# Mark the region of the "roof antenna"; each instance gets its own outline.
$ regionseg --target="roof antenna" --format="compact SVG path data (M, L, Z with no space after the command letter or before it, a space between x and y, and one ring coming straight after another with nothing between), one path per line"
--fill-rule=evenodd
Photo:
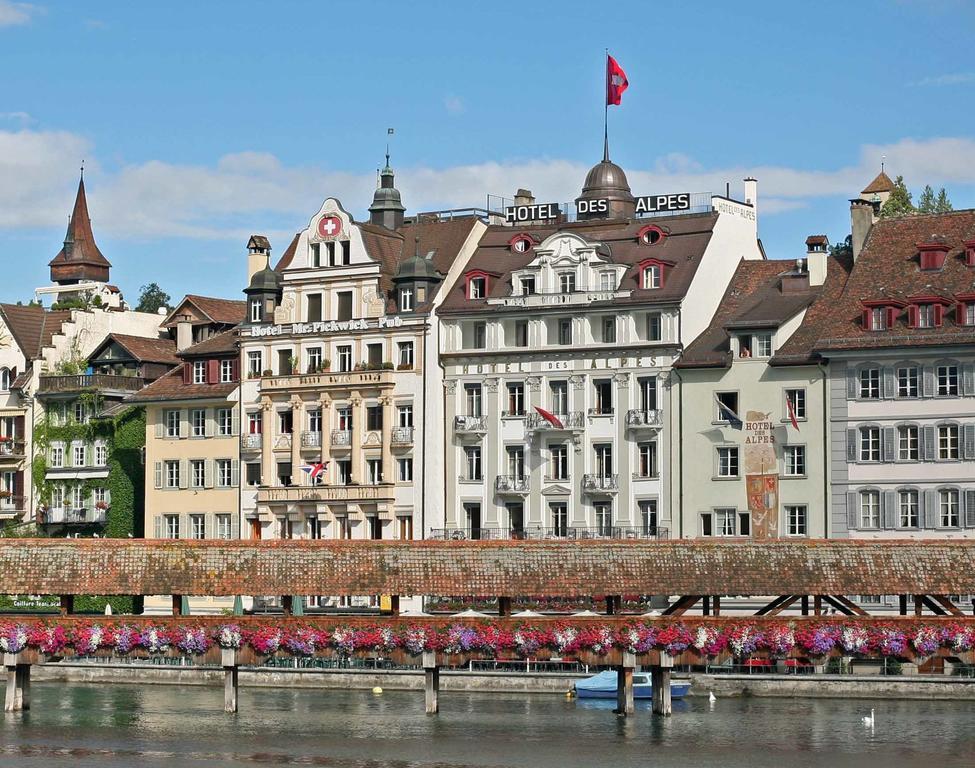
M390 150L389 145L389 141L387 137L386 149L386 167L389 167ZM387 136L394 135L394 128L387 128Z
M81 171L81 179L83 182L84 168L84 162L85 164L84 158L81 162L80 173Z
M883 174L885 171L885 162L886 156L882 154L881 171Z

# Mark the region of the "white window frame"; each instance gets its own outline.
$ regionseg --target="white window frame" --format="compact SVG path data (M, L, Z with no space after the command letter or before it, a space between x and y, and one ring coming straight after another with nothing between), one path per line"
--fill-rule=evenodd
M920 428L916 425L910 424L897 425L897 451L898 461L903 462L908 462L919 461L921 456L920 451Z
M784 512L786 520L786 532L788 536L797 537L804 537L808 535L808 509L806 504L788 504L784 506Z
M858 399L880 399L880 394L881 372L879 368L875 367L863 367L858 372Z
M740 455L738 446L717 446L716 449L717 462L716 467L716 476L720 478L737 479L740 477Z
M859 504L858 515L859 528L864 529L879 529L881 522L881 515L880 502L881 496L879 490L869 489L859 491L858 504Z
M881 450L881 444L882 436L880 427L871 425L861 426L858 430L858 462L873 463L880 462L882 457Z
M232 487L232 460L228 458L215 459L216 473L216 486L220 488L228 488Z
M784 446L783 451L783 476L788 477L805 477L807 472L806 457L806 444L793 444Z
M939 526L943 528L955 528L960 527L960 493L957 489L951 488L943 488L938 490L938 498Z
M897 366L896 372L897 386L897 398L918 398L920 390L920 372L918 367L913 365Z
M219 379L220 383L232 383L233 379L233 360L227 359L220 360L220 366Z
M961 459L960 448L960 430L958 424L939 424L937 427L937 455L939 461L955 461Z
M198 360L193 362L192 375L192 384L205 384L207 377L207 361L203 360Z

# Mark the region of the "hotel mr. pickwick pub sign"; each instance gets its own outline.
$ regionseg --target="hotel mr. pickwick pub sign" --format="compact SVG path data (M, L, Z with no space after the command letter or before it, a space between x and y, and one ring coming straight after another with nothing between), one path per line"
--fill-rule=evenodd
M642 196L635 198L636 205L635 214L690 210L690 193L672 193L674 194ZM504 208L505 221L509 223L514 223L557 219L561 213L559 203L544 203L540 204L509 206ZM579 200L576 204L577 213L584 215L607 213L609 209L609 201L605 199Z

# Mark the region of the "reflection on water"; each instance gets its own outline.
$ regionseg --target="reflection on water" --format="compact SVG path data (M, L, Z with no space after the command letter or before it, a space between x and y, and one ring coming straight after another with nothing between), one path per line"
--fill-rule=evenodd
M710 706L705 696L676 701L672 718L653 717L648 702L638 701L636 715L627 719L613 715L614 701L576 701L553 695L441 693L441 715L425 716L422 692L387 692L379 696L363 691L242 689L240 714L222 713L222 689L187 686L143 686L34 683L32 711L6 714L0 722L0 767L15 768L50 766L201 766L306 765L342 768L408 768L426 766L512 766L535 768L720 765L724 768L763 766L863 766L946 768L975 765L975 702L952 702L725 698ZM864 728L860 718L872 708L877 711L874 729Z

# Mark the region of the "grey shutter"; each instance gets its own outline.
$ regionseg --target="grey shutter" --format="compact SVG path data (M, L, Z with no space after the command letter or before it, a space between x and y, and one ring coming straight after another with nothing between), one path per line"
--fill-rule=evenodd
M936 459L936 434L934 425L922 426L922 435L923 441L922 452L922 459L928 461L932 461Z
M937 528L939 523L938 516L938 505L937 492L933 489L926 489L924 492L924 527L929 528Z
M206 459L204 462L204 487L209 489L214 487L214 460L210 459Z
M847 428L847 457L849 462L855 462L858 456L857 433L857 429L851 428Z
M240 414L238 408L235 406L231 408L231 431L233 436L238 436L240 433Z
M922 370L922 395L925 397L933 397L935 393L935 375L933 367L929 366L924 366Z
M155 476L154 487L161 490L163 482L163 467L162 462L154 462L154 478ZM158 516L157 519L158 522Z
M231 539L240 539L239 513L233 512L230 515L231 531L230 529Z
M155 438L160 439L164 437L164 416L165 412L163 409L159 409L157 418L155 424Z
M189 470L188 461L184 459L179 461L179 488L184 489L188 488L189 482Z
M216 434L215 423L215 413L214 409L208 408L205 411L205 418L204 437L212 437Z
M859 527L859 518L858 495L856 492L850 491L846 493L847 501L847 508L848 528L853 531Z
M965 460L975 459L975 424L967 423L962 426L962 455Z
M964 510L964 523L966 527L975 528L975 490L965 490L963 493L965 509Z
M858 395L858 386L857 373L854 367L848 365L847 370L847 399L856 399Z
M231 464L231 487L239 487L239 466L240 462L236 459L232 459Z
M163 538L163 518L159 514L154 517L154 538L159 539Z
M891 490L883 491L882 500L882 518L881 516L882 527L889 529L895 528L897 521L897 495L895 491Z
M897 391L897 385L894 368L889 367L884 367L882 371L883 383L883 398L892 398L896 397Z
M895 461L897 457L896 450L896 432L894 427L884 427L882 430L883 443L882 447L883 451L883 460L887 462Z
M179 434L181 438L187 438L190 433L190 426L188 418L188 410L179 410L180 426L180 432Z
M962 365L962 394L966 396L971 396L975 395L975 364L967 363Z

